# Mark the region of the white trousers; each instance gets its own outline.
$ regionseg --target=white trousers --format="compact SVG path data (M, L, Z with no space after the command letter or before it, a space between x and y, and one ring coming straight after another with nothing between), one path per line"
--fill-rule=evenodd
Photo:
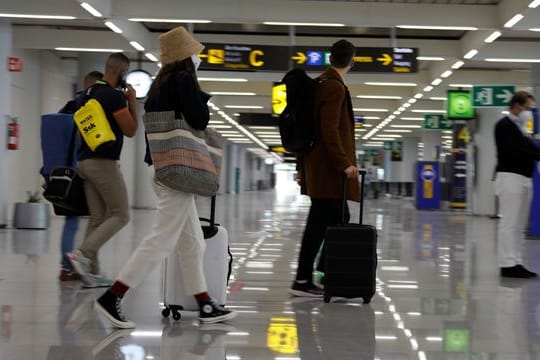
M208 291L203 269L203 258L205 247L205 242L194 199L195 195L173 190L154 182L153 186L158 198L157 215L151 234L144 239L131 256L120 272L117 279L131 288L136 287L152 269L155 265L162 261L176 250L184 283L186 295L193 295ZM178 274L168 274L168 276L178 276Z
M495 192L499 199L499 211L502 217L499 221L498 226L498 255L500 267L510 267L523 263L524 232L528 223L531 199L532 185L531 179L524 176L513 173L498 172L496 177L495 184Z

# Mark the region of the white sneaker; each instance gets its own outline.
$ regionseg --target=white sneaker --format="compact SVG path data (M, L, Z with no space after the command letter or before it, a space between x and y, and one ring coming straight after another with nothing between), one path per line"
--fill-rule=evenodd
M111 287L114 281L102 275L98 274L88 274L87 276L83 277L81 277L82 281L81 287L84 288L94 288Z

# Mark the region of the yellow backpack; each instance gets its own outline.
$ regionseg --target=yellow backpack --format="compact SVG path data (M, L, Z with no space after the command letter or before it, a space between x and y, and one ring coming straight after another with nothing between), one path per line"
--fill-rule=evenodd
M102 144L116 140L116 136L112 130L109 122L101 105L97 100L92 98L87 101L74 115L74 120L82 137L90 149L94 151Z

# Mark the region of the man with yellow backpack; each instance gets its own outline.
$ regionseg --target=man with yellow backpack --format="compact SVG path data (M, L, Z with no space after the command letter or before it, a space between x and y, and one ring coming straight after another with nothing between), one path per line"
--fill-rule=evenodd
M85 237L81 246L68 256L85 287L105 287L111 285L111 281L100 274L98 254L100 248L129 222L129 207L126 186L118 163L122 149L124 136L134 137L138 126L137 119L135 90L125 80L129 67L129 60L123 53L112 53L106 61L104 77L89 88L77 99L79 109L75 114L75 122L83 139L78 150L78 170L85 183L84 187L90 215Z

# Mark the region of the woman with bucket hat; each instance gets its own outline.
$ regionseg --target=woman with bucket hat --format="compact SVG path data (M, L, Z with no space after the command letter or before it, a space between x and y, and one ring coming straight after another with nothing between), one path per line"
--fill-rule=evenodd
M203 259L205 244L193 194L174 190L154 182L153 186L158 198L158 214L151 233L137 248L120 272L114 284L95 303L96 310L118 328L134 328L136 323L125 319L122 312L121 303L126 292L138 285L149 272L175 249L178 243L181 268L186 294L193 294L199 305L199 320L203 323L213 323L225 321L235 317L236 313L226 309L215 302L208 293L206 281L203 271ZM198 55L205 47L193 38L184 27L177 27L159 36L162 67L152 85L145 104L145 112L174 111L179 114L195 129L204 130L209 122L209 111L207 105L210 96L200 90L196 74L196 70L200 62ZM151 164L151 157L148 148L145 161Z

